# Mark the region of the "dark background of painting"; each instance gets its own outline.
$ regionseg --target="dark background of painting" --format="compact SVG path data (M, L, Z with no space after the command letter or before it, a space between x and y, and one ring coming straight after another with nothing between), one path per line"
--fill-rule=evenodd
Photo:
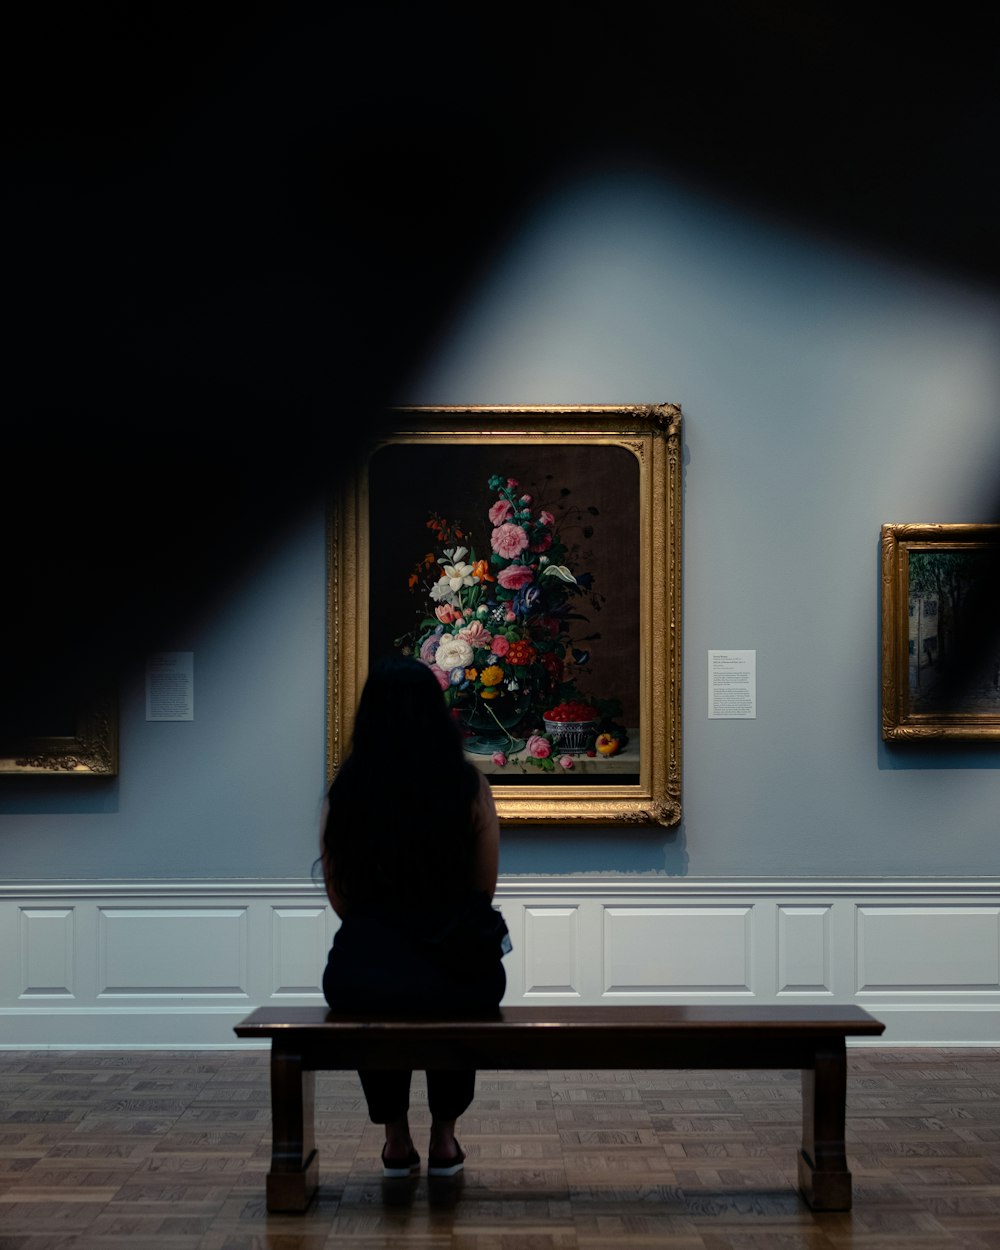
M395 640L415 627L433 607L425 593L410 593L406 583L412 567L426 553L440 554L426 523L429 511L436 511L471 534L478 558L489 558L491 526L486 513L498 497L486 484L494 473L518 479L522 493L532 494L534 512L545 506L560 520L559 502L598 509L599 515L559 523L560 533L571 547L575 541L590 558L569 561L571 572L594 574L594 589L607 599L600 611L593 610L586 595L571 602L589 621L574 622L574 637L599 632L602 638L582 645L591 651L590 672L580 673L580 688L598 697L618 697L622 702L624 724L638 727L640 643L639 465L631 453L621 447L568 445L527 448L523 445L462 446L395 444L378 450L370 465L370 658L392 651ZM582 525L593 525L593 537L584 539ZM563 487L572 493L561 498Z
M947 716L997 716L1000 712L1000 626L1000 550L995 546L976 548L960 547L909 551L911 575L915 558L927 566L929 582L936 564L944 584L939 598L936 626L938 645L933 668L921 666L919 687L916 666L908 664L909 711ZM951 582L953 592L958 590L958 616L954 615L954 604L946 588L949 584L948 566L958 560L962 575L957 583ZM924 593L935 593L928 584Z

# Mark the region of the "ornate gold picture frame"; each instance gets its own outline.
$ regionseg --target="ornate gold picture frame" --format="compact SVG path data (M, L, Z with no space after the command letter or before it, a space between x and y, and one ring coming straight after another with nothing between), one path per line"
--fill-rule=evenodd
M929 739L1000 739L1000 524L884 524L881 529L882 569L882 737L889 742Z
M411 408L394 410L395 431L374 440L348 484L330 504L328 537L328 664L327 771L331 778L349 748L353 712L371 660L396 650L412 654L430 665L466 735L467 754L489 777L504 821L673 825L681 816L681 411L677 405L662 406ZM393 743L387 726L387 762L408 744Z
M49 708L43 725L0 729L0 775L39 777L111 777L118 773L118 717L117 700L111 683L103 682L68 695L64 704Z

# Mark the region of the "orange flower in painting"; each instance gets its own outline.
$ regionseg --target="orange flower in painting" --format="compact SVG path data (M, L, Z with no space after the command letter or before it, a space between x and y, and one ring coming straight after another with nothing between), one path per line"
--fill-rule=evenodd
M525 640L517 640L510 645L507 656L508 663L517 666L526 666L531 664L537 656L537 651L535 647Z
M491 665L482 670L480 677L483 686L490 687L498 685L503 679L504 674L502 668L496 665Z
M473 564L472 575L477 581L484 582L494 582L495 578L490 574L488 562L484 559L480 559Z

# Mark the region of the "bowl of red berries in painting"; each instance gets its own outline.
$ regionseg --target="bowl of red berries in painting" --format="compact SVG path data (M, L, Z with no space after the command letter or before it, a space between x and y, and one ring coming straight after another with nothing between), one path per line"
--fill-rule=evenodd
M597 708L580 701L559 703L543 713L544 728L555 749L571 754L582 754L593 748L598 718Z

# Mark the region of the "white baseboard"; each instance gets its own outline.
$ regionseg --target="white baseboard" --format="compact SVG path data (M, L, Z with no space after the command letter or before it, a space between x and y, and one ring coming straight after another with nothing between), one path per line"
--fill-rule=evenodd
M1000 882L978 879L902 880L701 880L582 876L504 878L497 892L515 947L507 959L508 1003L856 1003L887 1023L880 1045L1000 1046ZM236 1048L232 1026L257 1006L322 1004L320 977L337 922L316 884L306 881L25 882L0 885L0 939L9 957L0 963L0 1048Z

